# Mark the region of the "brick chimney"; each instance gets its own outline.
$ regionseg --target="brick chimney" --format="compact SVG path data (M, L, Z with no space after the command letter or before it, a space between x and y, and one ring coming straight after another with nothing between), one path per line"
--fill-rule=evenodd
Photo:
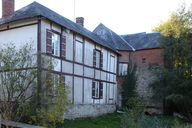
M6 18L13 14L14 13L15 5L15 0L2 0L2 18Z
M77 17L76 19L76 23L82 26L84 26L84 18L82 17Z

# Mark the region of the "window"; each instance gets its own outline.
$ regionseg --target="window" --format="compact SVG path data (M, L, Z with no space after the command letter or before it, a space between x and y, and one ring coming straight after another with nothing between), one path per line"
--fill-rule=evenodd
M146 63L146 58L142 58L142 63Z
M92 98L95 99L103 99L103 83L102 82L94 81L93 80L92 87Z
M50 54L57 56L60 56L60 35L52 32L51 31L47 31L47 39L46 43L47 41L46 46L46 51L49 55ZM65 46L61 48L62 52L64 52ZM64 43L67 41L63 40L61 41Z
M103 53L99 50L94 50L93 53L94 51L93 56L93 66L97 68L101 68L102 70L103 66Z
M128 64L124 63L119 63L119 75L127 75L128 68Z
M60 43L60 36L54 33L52 35L52 54L56 56L59 56L59 51L60 47L59 43L60 45L59 41Z
M60 75L54 75L53 73L52 78L52 85L53 83L52 90L53 96L56 96L57 94L57 90L58 92L57 87L59 84L65 85L65 76L64 75L58 76Z
M75 50L75 61L81 63L82 63L83 59L83 43L82 43L78 41L76 41Z
M115 72L115 68L116 70L115 65L115 57L112 55L110 55L110 72Z
M65 60L66 54L66 38L67 37L63 36L61 38L61 48L60 46L61 51L60 49L61 58L64 58Z

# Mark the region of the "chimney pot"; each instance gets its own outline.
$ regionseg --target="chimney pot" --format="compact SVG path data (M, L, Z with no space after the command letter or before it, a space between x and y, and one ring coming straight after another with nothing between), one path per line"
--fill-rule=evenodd
M13 14L14 13L15 5L15 0L2 0L2 18L6 18Z
M84 26L84 18L82 17L77 17L76 19L76 23L82 26Z

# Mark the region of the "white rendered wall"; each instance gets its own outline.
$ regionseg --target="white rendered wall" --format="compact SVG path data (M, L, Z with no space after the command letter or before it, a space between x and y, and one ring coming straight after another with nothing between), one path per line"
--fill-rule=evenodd
M29 44L31 44L35 52L37 52L37 25L30 25L32 26L28 26L12 29L0 32L0 47L2 48L4 44L9 44L13 43L17 48L19 48L28 43Z
M83 79L78 77L74 77L74 104L82 104L82 90L83 92L82 88L83 90L83 85L82 81Z

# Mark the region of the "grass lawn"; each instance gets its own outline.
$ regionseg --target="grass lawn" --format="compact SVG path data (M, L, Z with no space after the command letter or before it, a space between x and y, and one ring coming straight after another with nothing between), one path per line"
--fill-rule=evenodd
M81 119L73 120L69 121L67 119L64 123L64 128L120 128L120 122L121 114L115 113L111 114L110 114L102 116L95 118L91 118Z
M64 125L64 126L58 128L121 128L121 120L122 114L114 113L113 114L109 114L95 118L88 118L72 120L65 120ZM158 127L153 124L155 123L159 123L160 127L161 128L172 128L176 126L173 126L175 122L174 121L175 118L173 117L166 117L163 116L159 117L147 117L150 119L145 121L148 121L143 124L147 124L147 128L156 128ZM192 128L191 124L190 126L186 128L188 128ZM184 128L186 127L180 127L180 126L177 128ZM180 124L186 124L181 121L182 123ZM159 121L154 121L157 120Z

